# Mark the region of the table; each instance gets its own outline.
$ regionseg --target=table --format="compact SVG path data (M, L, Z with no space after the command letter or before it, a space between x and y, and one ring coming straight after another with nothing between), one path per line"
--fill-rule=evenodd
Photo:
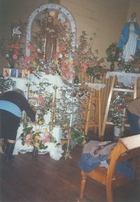
M121 72L109 71L108 73L107 71L106 78L109 78L111 76L117 76L118 82L122 83L126 86L129 86L131 84L135 84L137 79L140 77L140 74L134 73L129 73Z

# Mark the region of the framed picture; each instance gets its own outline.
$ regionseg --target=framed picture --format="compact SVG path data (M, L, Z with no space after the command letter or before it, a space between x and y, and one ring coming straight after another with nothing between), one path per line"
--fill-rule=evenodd
M10 68L3 68L3 76L5 77L9 77L10 75Z
M28 70L27 69L23 69L25 70L22 70L22 78L27 78L28 74Z
M11 69L11 75L9 76L13 77L17 77L17 69Z
M22 69L17 69L17 76L18 78L22 78Z

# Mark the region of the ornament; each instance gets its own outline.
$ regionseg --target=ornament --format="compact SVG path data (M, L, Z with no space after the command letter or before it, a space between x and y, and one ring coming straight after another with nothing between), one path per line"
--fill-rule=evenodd
M12 37L14 34L21 35L22 34L21 31L19 31L20 26L19 26L13 29Z

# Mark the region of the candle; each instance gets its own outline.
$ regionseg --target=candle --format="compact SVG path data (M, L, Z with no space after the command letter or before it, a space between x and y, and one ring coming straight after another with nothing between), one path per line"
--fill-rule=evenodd
M125 116L125 111L126 109L124 107L123 112L123 116Z
M30 71L28 71L28 78L29 80L30 72Z
M71 113L70 118L70 128L72 125L72 121L73 117Z

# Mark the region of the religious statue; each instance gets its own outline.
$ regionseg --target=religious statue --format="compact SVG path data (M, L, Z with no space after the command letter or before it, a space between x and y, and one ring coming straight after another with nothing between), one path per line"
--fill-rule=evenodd
M53 18L52 16L48 16L47 19L47 27L45 29L45 60L46 64L48 64L52 61L54 57L56 52L57 42L57 31L54 25L53 24Z
M134 11L130 17L128 21L125 25L122 30L120 39L118 45L118 46L122 48L123 52L122 58L127 62L133 60L133 58L138 51L138 50L140 47L140 28L137 22L136 21L136 14Z

